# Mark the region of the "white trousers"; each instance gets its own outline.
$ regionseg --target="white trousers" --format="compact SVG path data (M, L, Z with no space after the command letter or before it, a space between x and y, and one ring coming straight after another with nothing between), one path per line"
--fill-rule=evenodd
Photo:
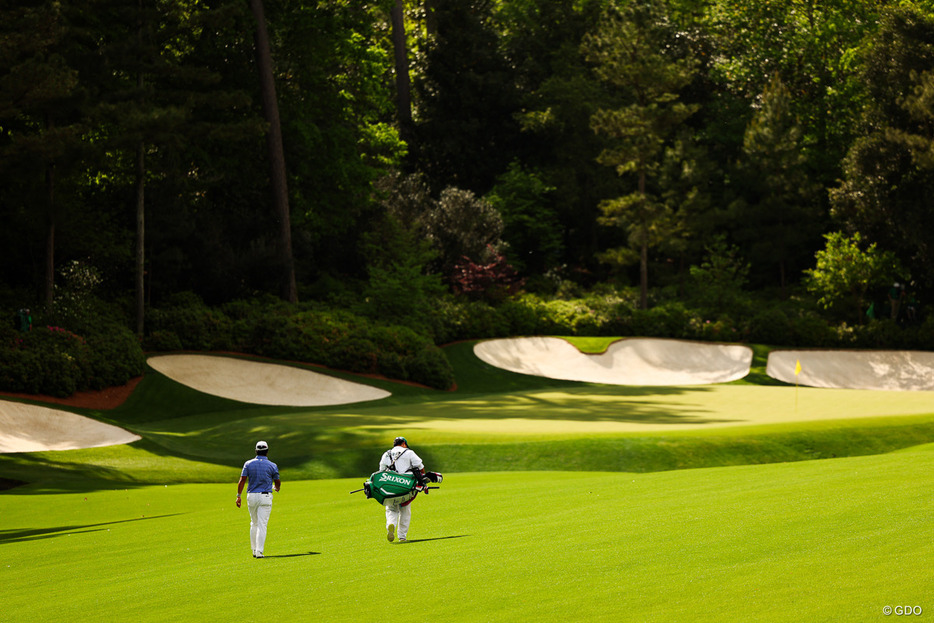
M387 500L385 505L387 530L390 524L395 525L397 533L399 539L406 539L411 519L411 504L403 506L396 502Z
M267 531L267 525L270 517L272 505L272 493L247 493L247 499L248 509L251 517L250 532L251 545L254 555L261 555L263 554Z

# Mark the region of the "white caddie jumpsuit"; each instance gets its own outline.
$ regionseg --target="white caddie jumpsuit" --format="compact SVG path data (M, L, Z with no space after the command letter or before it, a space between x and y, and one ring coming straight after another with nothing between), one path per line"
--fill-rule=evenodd
M412 474L411 468L418 470L425 469L422 459L411 449L397 446L384 453L380 461L379 471L393 471L400 474ZM413 500L401 503L397 500L387 499L385 505L387 531L391 525L395 526L400 540L406 540L411 518L411 509L410 505ZM389 469L394 464L395 469Z

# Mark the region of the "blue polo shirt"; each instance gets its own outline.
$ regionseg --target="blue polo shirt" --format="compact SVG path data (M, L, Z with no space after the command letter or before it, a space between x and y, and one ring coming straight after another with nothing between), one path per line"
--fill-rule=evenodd
M269 492L273 490L273 481L279 479L279 472L276 464L272 462L265 456L258 455L254 458L245 462L243 468L241 475L248 478L247 493L264 492Z

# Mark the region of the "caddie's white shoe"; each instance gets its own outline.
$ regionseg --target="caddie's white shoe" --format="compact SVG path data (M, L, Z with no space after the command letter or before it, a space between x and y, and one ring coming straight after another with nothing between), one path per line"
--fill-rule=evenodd
M395 532L396 528L394 524L390 524L387 528L387 540L392 543L395 539Z
M406 538L402 538L400 537L399 541L400 543L407 542L407 540Z

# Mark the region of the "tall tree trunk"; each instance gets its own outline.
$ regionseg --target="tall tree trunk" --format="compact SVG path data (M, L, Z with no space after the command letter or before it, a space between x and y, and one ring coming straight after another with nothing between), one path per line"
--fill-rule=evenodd
M786 285L786 271L785 260L783 259L779 261L780 277L780 295L783 300L788 298L787 294Z
M400 136L407 144L411 144L414 134L412 130L411 93L403 4L403 0L395 0L391 13L393 47L394 47L396 94L396 110Z
M137 147L136 172L136 293L136 332L138 336L142 336L144 332L144 325L145 305L144 301L145 273L145 144L141 140Z
M648 307L647 301L648 281L648 227L647 223L643 223L642 228L642 238L640 252L640 309L646 310Z
M262 0L250 0L250 4L256 23L255 41L264 116L269 126L266 137L275 216L279 227L278 249L280 265L282 271L280 297L290 302L297 302L297 290L291 240L290 212L286 168L280 119L275 86L271 53Z
M135 270L136 276L136 332L138 336L143 337L145 308L144 301L145 273L145 142L141 139L137 145L136 174L136 262ZM138 23L137 42L141 54L143 46L143 0L138 0ZM139 71L137 78L138 90L142 93L144 81L143 72Z
M648 280L648 250L649 236L647 219L643 217L641 225L640 272L640 308L644 310L648 308L647 302ZM640 168L638 184L638 190L643 202L647 201L646 192L646 173L640 162ZM646 210L643 205L643 212Z
M56 226L54 192L55 185L54 164L49 162L46 167L47 214L48 218L47 227L44 291L45 305L47 312L51 312L54 301L54 280L55 258L55 232Z

